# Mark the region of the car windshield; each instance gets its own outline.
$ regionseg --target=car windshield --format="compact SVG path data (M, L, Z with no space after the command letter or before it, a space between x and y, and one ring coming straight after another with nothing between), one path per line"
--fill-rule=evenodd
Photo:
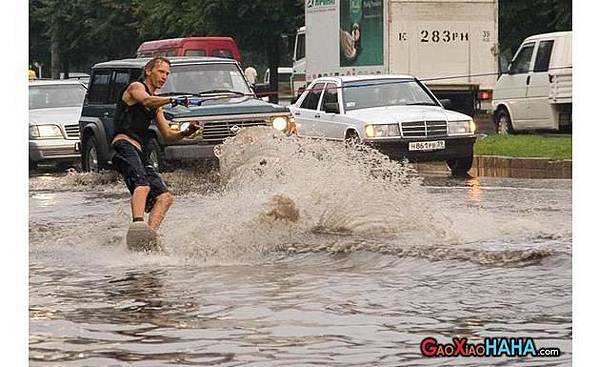
M236 64L216 63L213 64L201 64L172 66L170 74L163 88L157 91L157 94L164 94L175 93L179 94L187 93L194 94L206 91L228 91L237 92L243 94L250 94L252 93L247 84L244 77Z
M66 107L80 107L82 106L86 91L83 86L76 84L70 84L68 85L37 85L29 87L29 109L57 108Z
M438 105L426 90L418 83L413 79L379 79L375 80L366 80L347 82L343 84L343 98L346 111L376 107L402 105Z

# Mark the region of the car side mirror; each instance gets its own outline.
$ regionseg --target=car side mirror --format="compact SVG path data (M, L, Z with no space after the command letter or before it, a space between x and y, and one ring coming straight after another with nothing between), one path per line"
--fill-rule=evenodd
M442 106L446 109L451 109L452 105L452 101L449 99L441 99L439 100Z
M509 68L510 64L508 64L504 61L505 62L500 61L499 66L499 70L500 74L507 74L509 72Z
M512 58L512 54L509 49L505 51L498 55L498 70L500 75L503 74L507 74L509 71L510 66Z
M325 103L324 108L325 106L325 111L326 113L330 113L339 114L340 112L339 108L339 104L336 102L328 102L330 103Z

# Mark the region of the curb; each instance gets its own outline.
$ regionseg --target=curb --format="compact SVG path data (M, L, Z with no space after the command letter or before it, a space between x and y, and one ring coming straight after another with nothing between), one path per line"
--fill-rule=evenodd
M548 179L552 178L561 179L572 179L572 160L556 160L545 158L520 158L501 156L478 156L474 156L473 166L470 173L476 176L499 177L522 178L537 178Z
M572 179L572 160L555 160L547 158L519 158L504 156L495 156L475 155L472 167L468 174L475 177L493 177L516 178L547 179ZM449 170L445 162L413 163L417 170L423 173L449 173Z

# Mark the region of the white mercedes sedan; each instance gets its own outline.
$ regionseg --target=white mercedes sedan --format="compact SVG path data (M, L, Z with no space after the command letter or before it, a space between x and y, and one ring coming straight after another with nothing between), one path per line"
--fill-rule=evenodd
M476 139L474 122L470 116L445 109L429 89L413 76L403 75L365 75L361 76L342 76L322 77L314 80L290 108L294 116L298 135L302 137L323 138L343 141L354 140L373 146L394 160L406 158L411 161L446 161L454 176L466 176L472 165L473 157L473 146Z
M79 139L79 120L86 91L85 87L78 80L35 80L29 82L29 166L33 169L40 163L48 163L69 166L79 162L80 153L78 149Z

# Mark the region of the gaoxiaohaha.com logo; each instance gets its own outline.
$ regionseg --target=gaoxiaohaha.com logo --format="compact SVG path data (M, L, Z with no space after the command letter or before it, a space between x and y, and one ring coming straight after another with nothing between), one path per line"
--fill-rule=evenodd
M512 357L523 357L527 356L540 357L560 357L560 348L537 348L532 338L509 338L505 337L493 338L484 338L483 343L468 343L468 338L453 338L452 343L440 344L434 337L427 337L421 341L420 348L422 355L429 357L499 357L503 356Z

